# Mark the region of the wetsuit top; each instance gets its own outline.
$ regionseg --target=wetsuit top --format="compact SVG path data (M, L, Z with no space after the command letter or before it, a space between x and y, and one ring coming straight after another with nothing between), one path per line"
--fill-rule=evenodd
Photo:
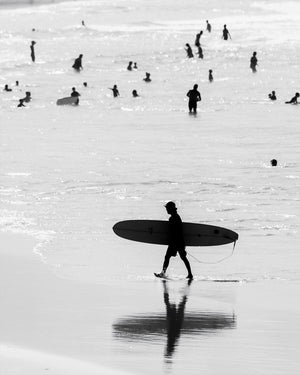
M250 62L250 66L254 66L254 68L257 64L257 58L254 56L252 56Z
M223 29L223 37L226 41L228 39L229 31L227 29Z
M30 45L31 53L32 56L34 56L34 45Z
M185 244L183 234L183 230L182 221L180 217L177 213L175 213L170 216L169 221L169 231L170 229L169 245L170 247L183 248L185 247Z
M190 90L187 94L188 98L189 96L189 101L196 102L201 100L201 96L199 91L194 89Z

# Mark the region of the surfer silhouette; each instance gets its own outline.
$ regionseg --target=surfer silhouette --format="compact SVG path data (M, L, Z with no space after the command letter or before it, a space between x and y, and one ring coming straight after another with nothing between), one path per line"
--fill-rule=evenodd
M195 45L197 47L201 46L200 45L200 39L203 33L202 29L200 32L196 34Z
M277 100L276 94L275 91L273 91L268 95L269 99L270 99L274 101Z
M32 99L31 94L32 93L28 91L27 90L25 94L27 95L23 98L23 102L29 103L27 102L30 102Z
M137 90L133 90L132 93L133 97L139 97L138 92L137 94Z
M258 70L256 70L256 66L258 65L258 61L256 56L257 54L257 52L253 52L253 54L250 60L250 67L253 73L254 73Z
M204 55L203 57L203 51L201 46L199 44L198 51L197 53L199 58L203 59Z
M130 61L127 67L127 70L132 71L133 67L132 66L133 62L131 61Z
M209 82L211 82L212 83L214 79L213 76L212 72L213 74L213 70L211 68L209 71L209 78L208 76Z
M206 21L206 30L210 33L212 29L211 25L207 19Z
M271 165L272 166L277 166L277 160L275 159L273 159L270 161Z
M170 258L176 256L178 251L181 258L185 265L188 272L187 279L193 279L193 275L191 269L190 264L186 256L184 236L183 235L183 228L182 221L177 211L176 206L174 202L170 201L165 206L167 212L170 216L169 221L169 245L166 252L162 269L162 272L158 274L154 274L158 277L165 277L166 271L169 265Z
M26 106L22 103L24 103L24 99L19 99L19 103L17 107L24 107Z
M10 92L13 90L7 86L9 85L7 84L5 84L5 86L3 90L3 91Z
M201 101L201 96L199 91L198 90L198 86L196 83L191 91L190 89L188 93L187 94L187 95L189 98L189 102L188 104L189 108L189 112L192 113L192 112L197 113L197 102L200 101Z
M225 40L228 40L228 35L230 38L231 39L232 39L229 31L227 28L226 24L225 23L223 30L222 38Z
M300 95L298 92L296 92L294 97L289 101L284 102L287 104L298 104L298 99Z
M72 67L75 68L73 69L79 72L82 68L83 70L82 63L82 59L83 55L81 54L80 53L79 57L74 60L74 63Z
M111 88L109 89L113 91L113 95L114 97L118 97L120 94L119 95L119 91L116 84L115 86L114 84L113 88Z
M30 47L31 52L31 56L32 62L35 62L35 52L34 47L36 43L35 41L32 41Z
M146 74L145 72L146 76L143 80L146 82L151 82L150 73L146 72Z
M186 45L187 48L185 48L186 54L187 52L187 56L188 58L192 58L194 57L193 52L191 47L187 42Z

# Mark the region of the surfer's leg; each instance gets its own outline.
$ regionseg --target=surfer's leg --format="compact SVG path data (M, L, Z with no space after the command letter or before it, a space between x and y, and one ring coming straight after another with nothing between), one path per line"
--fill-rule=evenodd
M190 264L186 256L186 252L185 251L183 252L179 252L181 258L185 265L188 272L188 278L193 278L192 272L191 269Z

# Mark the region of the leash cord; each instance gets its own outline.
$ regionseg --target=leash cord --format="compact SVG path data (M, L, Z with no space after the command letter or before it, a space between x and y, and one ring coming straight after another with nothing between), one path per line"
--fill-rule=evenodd
M234 242L233 248L231 254L227 256L215 262L209 262L201 261L194 256L188 252L186 253L194 259L199 263L206 264L216 264L220 263L229 258L232 257L235 249L236 242Z

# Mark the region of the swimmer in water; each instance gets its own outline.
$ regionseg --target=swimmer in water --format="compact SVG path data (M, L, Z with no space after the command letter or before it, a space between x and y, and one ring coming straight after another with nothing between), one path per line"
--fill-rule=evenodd
M31 93L32 92L26 91L25 95L26 94L25 98L23 98L23 101L27 103L31 101L32 100Z
M32 41L30 47L31 52L31 56L32 62L35 62L35 51L34 47L36 43L35 41Z
M197 113L197 102L200 101L201 101L201 95L199 91L198 90L198 86L199 85L195 84L192 89L188 91L187 95L189 98L189 102L188 104L189 108L189 112L192 113L192 112Z
M198 47L200 46L200 39L203 33L202 29L197 35L196 33L195 46Z
M131 61L130 61L127 67L127 70L132 71L133 67L132 66L133 62Z
M197 53L199 58L203 59L204 55L203 57L203 51L201 46L198 47L198 52Z
M210 33L212 29L211 25L207 19L206 21L206 30Z
M257 52L253 52L253 54L250 60L250 68L251 68L253 73L254 73L257 71L256 68L257 64L258 66L258 61L256 56L257 54Z
M23 99L19 99L19 103L17 107L25 107L24 103L23 105L24 100Z
M133 90L132 93L133 97L139 97L139 96L136 90Z
M146 82L151 82L150 73L146 73L146 76L143 80Z
M12 89L8 87L8 84L5 84L3 91L10 92L12 91Z
M277 166L277 160L275 159L273 159L270 161L271 165L272 166Z
M269 99L271 99L273 101L277 100L277 99L275 91L273 91L268 95Z
M114 84L113 88L111 88L109 89L113 91L113 95L114 97L118 97L120 95L116 84L115 86Z
M213 70L211 68L209 71L209 78L208 76L209 82L211 82L212 83L214 79L213 76L212 72L213 74Z

